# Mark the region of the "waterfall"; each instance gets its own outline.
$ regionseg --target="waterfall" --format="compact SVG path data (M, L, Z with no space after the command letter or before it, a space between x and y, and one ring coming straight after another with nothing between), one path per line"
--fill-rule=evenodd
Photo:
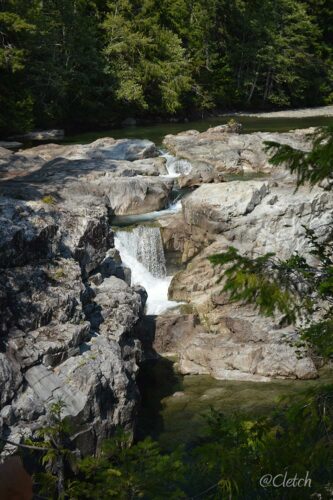
M177 305L177 303L168 300L168 290L172 277L166 276L166 265L162 239L159 227L150 227L142 225L129 230L118 230L115 235L115 246L119 251L123 264L131 269L131 284L134 285L138 284L143 286L146 290L148 294L147 309L147 314L160 314L169 308Z
M161 278L166 276L166 265L162 240L159 227L139 226L130 231L126 230L117 232L117 237L121 245L126 248L129 254L145 266L144 267L156 278Z
M186 175L190 173L192 169L192 165L191 164L188 160L180 159L177 158L167 153L166 153L162 155L166 160L166 166L168 173L170 177L177 177L181 175Z

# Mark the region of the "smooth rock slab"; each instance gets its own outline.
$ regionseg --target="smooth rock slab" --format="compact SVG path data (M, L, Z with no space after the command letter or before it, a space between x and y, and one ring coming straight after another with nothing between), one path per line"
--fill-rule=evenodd
M38 397L47 407L52 403L60 400L64 402L65 405L63 413L65 415L77 416L83 409L86 403L86 399L83 393L77 389L74 391L69 389L58 376L41 364L34 366L25 372L25 379Z
M248 214L253 211L255 207L261 203L263 199L267 196L270 190L269 186L267 182L252 181L245 182L235 181L233 182L214 184L205 184L200 187L183 201L183 210L185 222L190 225L195 225L216 232L220 232L231 218Z

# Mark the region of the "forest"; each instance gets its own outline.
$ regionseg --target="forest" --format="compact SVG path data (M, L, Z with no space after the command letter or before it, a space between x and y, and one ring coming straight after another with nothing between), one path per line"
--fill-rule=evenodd
M151 120L194 117L221 110L273 109L331 104L333 100L333 6L329 0L201 0L32 0L0 0L0 133L5 136L35 128L58 126L70 130L102 128L116 124L129 117Z

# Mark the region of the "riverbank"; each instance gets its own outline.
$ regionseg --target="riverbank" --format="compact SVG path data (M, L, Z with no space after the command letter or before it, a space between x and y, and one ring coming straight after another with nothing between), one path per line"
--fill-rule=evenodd
M239 117L244 116L256 118L270 118L299 119L303 118L324 117L333 117L333 105L328 106L311 108L306 108L286 110L267 112L258 112L254 113L244 112L236 112L231 115Z

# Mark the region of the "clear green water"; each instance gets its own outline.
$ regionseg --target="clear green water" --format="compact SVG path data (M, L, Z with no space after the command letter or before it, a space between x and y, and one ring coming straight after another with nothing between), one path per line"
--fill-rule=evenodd
M226 123L230 120L230 116L224 116L207 118L202 120L185 123L164 123L151 125L131 127L87 133L66 137L64 142L71 143L89 143L101 137L112 137L116 139L123 138L127 138L148 139L156 143L160 147L166 134L176 134L185 130L195 129L201 132L212 126ZM260 131L277 131L281 132L299 128L306 128L312 126L323 126L333 122L333 118L319 117L291 119L281 118L261 118L242 116L235 116L234 118L243 125L243 132L248 133Z
M315 380L276 380L269 382L224 381L216 380L209 376L181 376L173 371L173 362L164 358L157 362L150 363L143 367L139 379L140 390L142 395L142 407L139 415L138 428L138 438L140 439L148 435L158 440L163 448L171 449L178 444L190 444L199 436L204 433L207 426L205 417L209 412L211 407L227 414L239 413L252 417L267 414L272 411L282 397L295 395L318 384L333 383L333 370L326 369L322 370L320 378Z
M278 380L266 383L253 382L219 381L207 376L180 376L174 372L172 362L165 358L156 363L148 363L140 369L139 380L142 403L138 421L137 439L141 439L149 435L158 440L163 448L170 449L181 443L190 444L207 429L205 417L212 407L227 414L242 413L252 417L271 412L281 397L296 394L318 384L333 382L333 373L325 370L319 380L304 381ZM89 143L101 137L149 139L160 147L166 134L176 134L185 130L194 129L202 132L213 126L229 122L230 116L221 116L188 123L164 123L147 126L140 126L94 132L66 137L65 143ZM260 131L282 132L294 129L333 124L333 118L317 117L299 119L239 117L234 118L243 125L242 133L250 133Z

